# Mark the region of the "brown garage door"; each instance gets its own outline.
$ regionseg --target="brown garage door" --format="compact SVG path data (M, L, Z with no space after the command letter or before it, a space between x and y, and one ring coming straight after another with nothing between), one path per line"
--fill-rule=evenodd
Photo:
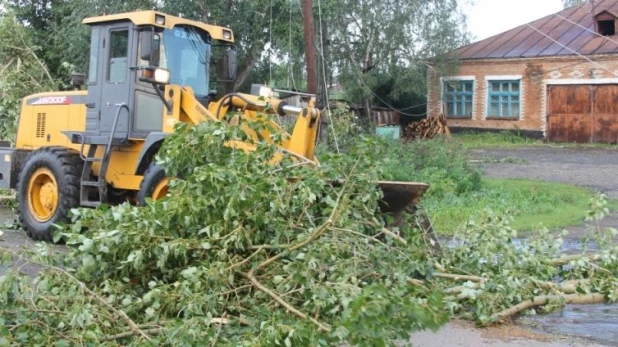
M561 86L548 86L548 107L547 126L549 140L559 142L598 143L618 143L618 85L561 85Z

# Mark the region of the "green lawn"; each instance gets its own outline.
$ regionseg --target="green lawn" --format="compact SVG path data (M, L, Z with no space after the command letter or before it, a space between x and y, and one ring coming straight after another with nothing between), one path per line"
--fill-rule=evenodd
M480 132L465 132L452 135L455 139L461 142L464 148L471 149L485 149L508 148L532 146L553 146L569 148L618 148L616 145L598 144L557 143L547 142L542 140L538 140L516 134L518 133L505 131L500 133Z
M484 179L482 187L480 191L439 199L430 197L424 200L423 204L431 217L437 232L444 235L452 235L458 227L472 218L480 216L487 209L491 209L496 213L509 215L515 219L512 225L516 230L525 231L531 231L543 226L551 229L555 229L579 224L584 220L586 213L590 208L590 200L595 194L588 189L564 184L527 180ZM616 201L611 201L610 207L615 210L617 206Z

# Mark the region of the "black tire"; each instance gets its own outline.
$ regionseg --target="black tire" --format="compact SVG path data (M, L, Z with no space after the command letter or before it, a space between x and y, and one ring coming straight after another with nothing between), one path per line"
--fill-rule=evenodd
M166 174L163 168L155 163L151 163L147 169L144 174L143 179L140 185L140 189L136 196L137 202L139 206L145 206L147 203L146 199L151 198L155 189L160 182L167 178Z
M25 229L28 236L34 240L53 242L53 224L66 223L71 209L79 206L79 196L80 192L79 181L82 169L83 163L78 154L63 148L53 147L46 147L32 152L27 158L18 177L17 188L17 193L19 205L19 218ZM30 193L29 186L34 174L44 171L48 172L55 181L57 201L54 208L49 213L49 217L37 217L31 197L34 193Z

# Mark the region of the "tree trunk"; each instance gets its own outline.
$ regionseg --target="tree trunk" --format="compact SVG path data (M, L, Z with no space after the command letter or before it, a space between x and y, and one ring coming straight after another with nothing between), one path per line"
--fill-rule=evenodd
M362 104L363 102L363 114L370 129L376 126L376 121L375 123L372 117L371 102L371 100L367 97L363 97Z
M313 15L312 2L311 0L302 0L302 9L304 26L305 42L305 52L307 68L308 93L317 95L317 64L315 42L316 44L315 35L315 31Z
M245 82L254 68L257 62L259 54L254 54L254 52L249 53L249 54L247 63L242 70L238 75L233 87L233 92L237 92L242 86Z

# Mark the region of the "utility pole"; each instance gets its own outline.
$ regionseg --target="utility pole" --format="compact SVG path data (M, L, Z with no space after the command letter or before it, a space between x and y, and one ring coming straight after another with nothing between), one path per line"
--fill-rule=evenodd
M317 95L317 63L315 42L315 30L313 17L312 0L302 0L302 9L304 25L305 47L305 53L307 65L308 93Z

